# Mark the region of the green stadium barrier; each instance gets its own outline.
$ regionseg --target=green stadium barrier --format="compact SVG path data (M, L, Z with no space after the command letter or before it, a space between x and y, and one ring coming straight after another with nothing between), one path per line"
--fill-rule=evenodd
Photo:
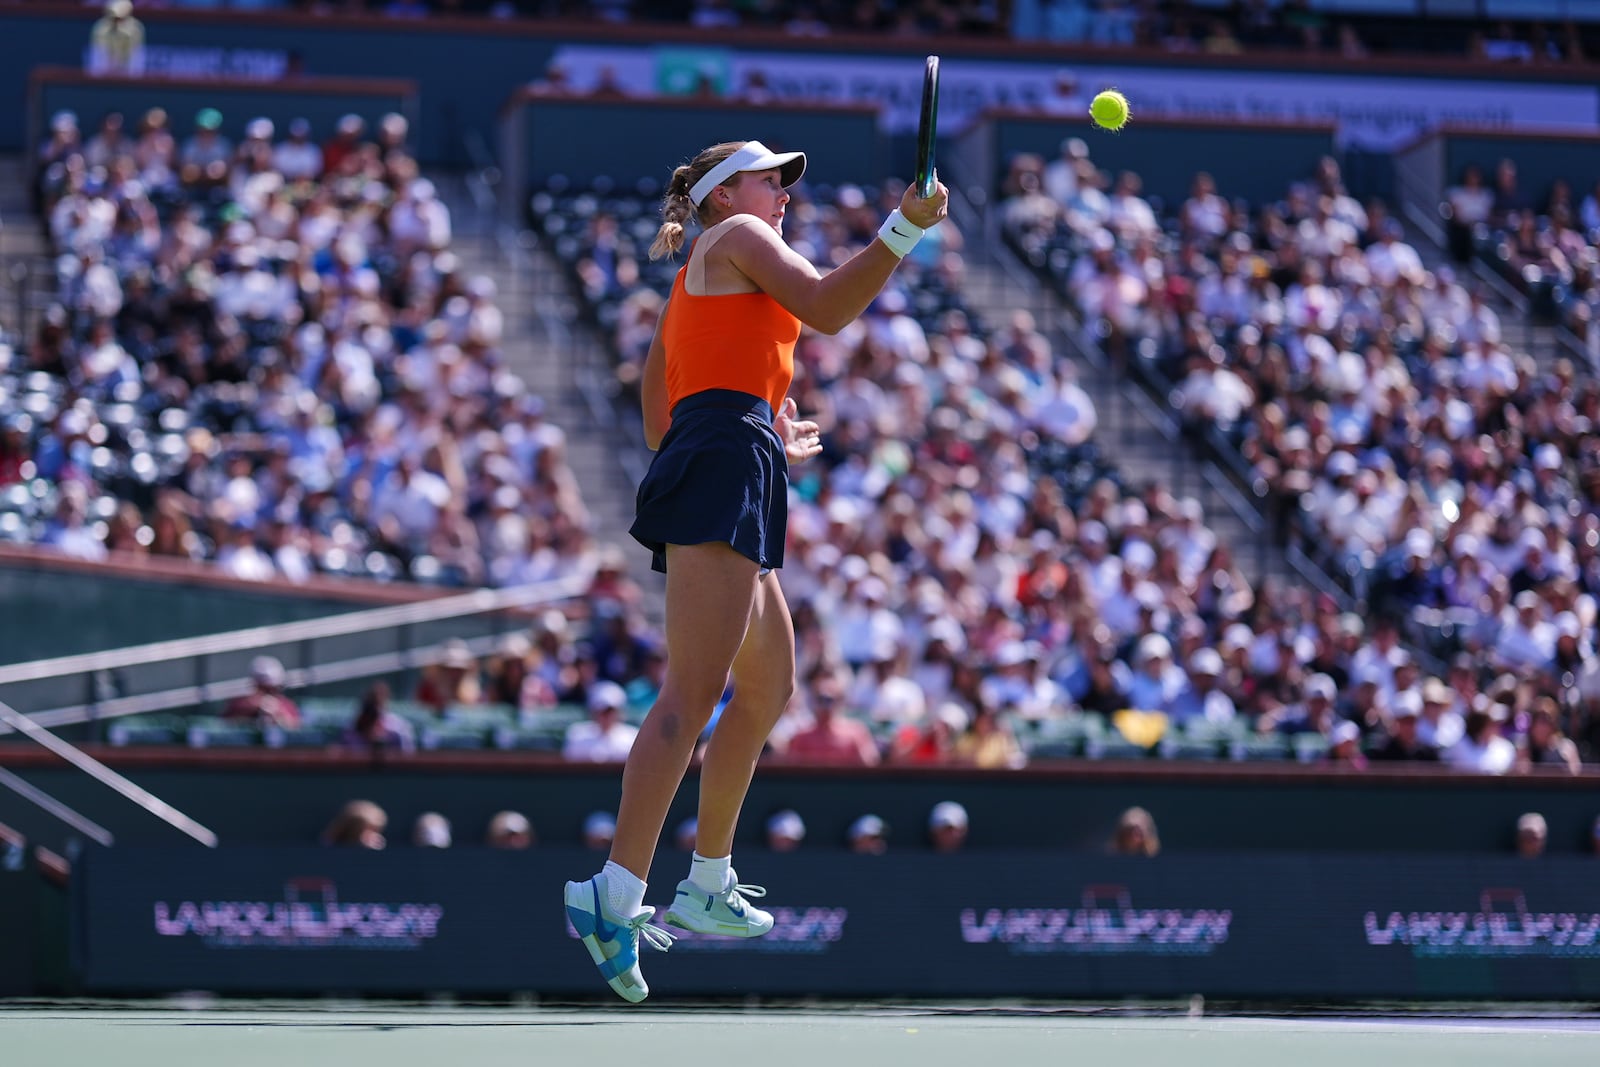
M1059 157L1063 141L1074 136L1086 142L1092 163L1113 176L1127 169L1141 176L1144 196L1161 198L1171 212L1188 196L1194 174L1204 170L1214 177L1219 194L1229 199L1242 197L1253 203L1281 199L1292 182L1308 179L1320 157L1336 154L1334 124L1145 119L1121 134L1104 133L1050 115L1004 109L986 111L980 120L956 139L956 150L964 161L966 179L981 183L993 196L1001 186L1012 159L1023 152L1040 156L1047 162Z
M741 849L760 843L764 815L790 807L808 823L807 848L839 848L853 819L872 811L891 824L894 848L920 849L927 814L938 801L956 799L970 810L974 849L1103 849L1121 812L1135 805L1151 811L1169 850L1311 850L1491 854L1510 851L1518 816L1536 810L1549 820L1551 853L1587 852L1600 805L1593 775L1491 777L1452 773L1435 767L1376 764L1367 772L1295 763L1288 743L1279 737L1246 752L1249 762L1158 759L1034 766L1015 771L909 768L849 770L762 766L755 777L739 838ZM525 812L547 844L577 843L584 818L595 810L616 810L619 766L567 764L543 754L559 747L564 729L511 728L515 751L495 751L496 738L486 731L479 751L387 754L380 761L356 751L98 749L107 763L179 810L202 818L227 845L312 843L344 803L360 796L383 806L393 828L407 828L421 811L439 810L452 820L461 844L476 842L493 813L507 808ZM176 841L175 832L71 768L53 764L45 754L7 746L5 764L36 785L109 828L122 846ZM1 817L34 840L61 850L65 831L19 806ZM665 822L669 827L694 814L698 791L693 771Z
M860 182L886 173L887 149L879 127L877 109L862 105L765 105L757 109L735 101L675 97L627 98L543 96L522 88L511 96L501 110L498 153L507 189L516 191L514 202L501 205L519 219L525 215L528 195L558 174L580 189L604 178L626 191L645 179L663 189L674 168L706 146L728 140L757 139L776 151L807 150L809 183Z
M1536 210L1542 210L1554 181L1562 178L1570 184L1574 209L1600 179L1600 135L1492 132L1446 127L1424 136L1413 149L1436 143L1441 154L1442 186L1436 191L1441 197L1445 189L1458 183L1467 164L1476 164L1482 171L1486 185L1493 186L1496 165L1507 157L1516 163L1519 189Z

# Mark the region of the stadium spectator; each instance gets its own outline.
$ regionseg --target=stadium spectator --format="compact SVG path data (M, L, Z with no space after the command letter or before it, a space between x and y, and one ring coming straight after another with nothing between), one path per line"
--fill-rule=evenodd
M388 818L384 810L372 801L355 800L346 804L325 829L321 836L322 843L330 846L380 850L386 847L384 832L387 826Z
M1516 747L1500 733L1507 716L1506 707L1485 701L1483 708L1475 708L1466 716L1462 738L1442 753L1444 762L1456 769L1488 774L1504 774L1513 769L1516 757Z
M250 668L252 691L229 702L222 713L224 718L251 722L263 726L270 725L285 729L297 728L301 721L299 708L283 691L285 671L281 662L274 657L262 655L252 660Z
M812 727L795 732L788 740L781 757L785 763L868 767L880 763L880 753L867 727L842 711L843 694L836 678L824 675L811 686L808 703L814 720Z
M1469 163L1463 169L1460 183L1446 190L1445 201L1448 206L1447 231L1449 248L1456 262L1464 264L1472 260L1475 254L1475 228L1489 223L1495 200L1494 193L1484 184L1481 167Z
M608 680L598 680L590 688L586 699L590 720L576 723L568 728L563 747L563 755L567 760L589 762L624 762L638 733L638 728L622 721L622 714L627 702L626 694L622 687Z
M886 758L889 763L932 765L953 763L957 761L960 742L966 735L970 719L965 709L958 703L946 702L919 723L908 723L900 726L892 738Z
M1341 720L1334 725L1329 732L1326 759L1329 763L1346 766L1358 770L1367 768L1367 758L1361 749L1362 739L1362 728L1353 721Z
M491 819L486 830L485 843L490 848L506 850L525 850L533 847L536 841L534 829L527 817L519 812L507 810L496 813Z
M107 549L102 539L88 520L87 494L80 483L71 482L62 486L53 521L48 524L44 533L43 542L54 547L66 555L89 561L100 561L106 559Z
M1516 826L1515 847L1518 856L1525 859L1539 858L1545 854L1548 836L1548 829L1546 819L1539 812L1528 812L1518 818Z
M109 0L105 6L105 15L92 25L86 68L92 75L143 75L145 68L145 31L142 23L132 15L132 0Z
M1438 749L1422 741L1419 731L1419 722L1422 712L1422 701L1415 698L1413 694L1402 694L1397 697L1392 706L1388 730L1388 736L1384 744L1372 753L1372 759L1384 761L1408 761L1437 763L1440 758ZM1430 678L1430 683L1438 681Z
M1537 766L1564 769L1573 774L1581 773L1581 763L1575 742L1563 735L1560 726L1560 710L1553 697L1543 696L1536 700L1527 722L1526 731L1517 748L1517 769L1525 771Z
M968 836L969 822L967 810L959 803L952 801L944 801L935 805L930 813L928 825L929 838L934 850L941 853L953 853L963 849Z
M178 179L185 188L192 191L207 190L228 184L229 166L233 153L231 142L219 132L224 117L216 108L206 107L196 113L193 134L184 141L178 152Z
M1160 840L1153 817L1146 809L1137 806L1126 809L1119 817L1109 848L1114 855L1153 857L1160 853Z
M985 769L999 769L1020 767L1026 764L1026 756L1000 709L984 701L979 706L969 730L956 741L953 753L953 762Z
M389 709L390 692L386 683L379 681L369 687L362 697L355 718L344 734L343 741L349 747L377 752L388 751L411 752L415 747L415 735L410 723Z
M1174 723L1181 724L1192 721L1201 721L1220 725L1230 723L1237 714L1233 701L1219 684L1224 672L1224 666L1221 655L1212 648L1198 648L1189 658L1187 674L1189 683L1172 699L1166 710Z
M792 852L799 848L806 835L806 828L803 820L799 814L791 809L785 809L770 816L765 825L767 845L770 850L777 852Z
M554 699L536 702L525 696L530 687L539 685L529 673L529 664L534 654L533 644L525 634L515 633L505 635L500 641L485 667L485 682L483 696L485 703L519 708L554 704Z
M1187 683L1183 670L1174 663L1170 640L1158 633L1148 633L1139 640L1133 656L1134 670L1128 680L1128 706L1139 710L1168 712L1182 694Z
M847 829L846 839L849 850L855 854L882 855L888 850L888 826L881 817L871 814L864 814L853 821Z
M452 638L446 644L441 658L424 669L420 677L414 699L441 714L453 706L469 706L481 703L482 693L477 661L464 641Z
M323 171L332 174L339 174L343 171L346 159L360 154L361 148L361 137L366 128L365 120L354 114L346 114L339 119L334 134L321 148Z
M425 812L418 816L413 828L412 843L416 847L422 848L449 849L452 843L451 826L449 820L439 812Z
M312 127L306 118L295 118L290 121L285 139L272 149L272 166L289 185L312 182L322 176L324 165L322 150L311 139Z
M673 835L674 845L678 851L696 852L698 829L698 822L696 817L685 818L680 822Z

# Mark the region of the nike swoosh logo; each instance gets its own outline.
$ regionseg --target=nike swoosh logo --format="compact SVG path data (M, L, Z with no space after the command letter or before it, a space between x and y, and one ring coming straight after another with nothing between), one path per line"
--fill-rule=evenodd
M731 913L741 918L745 917L745 908L741 905L737 906L729 902L728 908Z
M603 919L597 885L591 884L594 901L594 906L597 938L601 941L610 941L615 940L619 932L619 927Z
M891 232L903 238L910 239L914 236L912 235L901 231L896 227L891 226Z

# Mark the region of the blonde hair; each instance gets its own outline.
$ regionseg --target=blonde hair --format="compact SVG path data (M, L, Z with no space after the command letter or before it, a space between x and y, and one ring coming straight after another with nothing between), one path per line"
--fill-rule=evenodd
M336 846L361 846L364 830L371 829L381 832L386 829L388 820L385 811L372 801L354 800L346 804L323 832L322 839L324 844Z
M1158 854L1161 846L1155 823L1150 813L1141 807L1130 807L1119 817L1112 850L1120 854L1139 855L1152 857ZM1128 843L1127 838L1130 832L1135 829L1142 830L1143 844L1136 849Z
M704 149L687 164L679 166L674 170L663 199L662 210L663 222L648 252L649 258L655 260L674 255L683 247L686 230L685 224L692 218L704 223L700 210L690 199L690 191L699 180L745 145L744 141L720 143ZM734 175L726 185L738 180L738 175Z

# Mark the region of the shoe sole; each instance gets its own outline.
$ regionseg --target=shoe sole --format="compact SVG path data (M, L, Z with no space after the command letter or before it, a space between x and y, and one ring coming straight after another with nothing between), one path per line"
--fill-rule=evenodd
M715 923L710 927L693 925L669 909L663 921L668 925L687 930L694 933L722 935L749 939L762 936L771 931L771 926L756 931L747 924L738 925Z
M608 961L596 935L582 932L585 925L592 925L592 913L574 903L588 904L587 896L584 891L587 883L567 882L565 887L564 902L569 918L580 934L580 940L597 967L603 967ZM605 979L608 986L623 999L631 1003L639 1003L647 998L649 991L647 986L637 987L622 985L619 979ZM590 917L582 922L578 921L585 917Z

